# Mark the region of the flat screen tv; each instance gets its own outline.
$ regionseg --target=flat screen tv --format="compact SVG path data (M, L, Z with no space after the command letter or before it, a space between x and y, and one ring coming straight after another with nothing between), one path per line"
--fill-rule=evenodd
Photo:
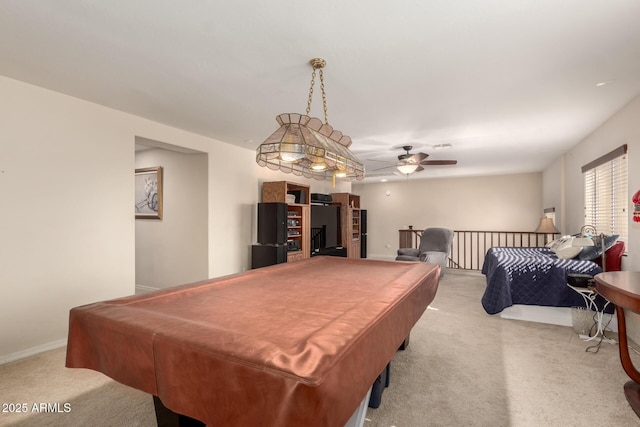
M312 251L321 251L322 249L333 248L341 246L340 225L340 206L311 205L311 241Z

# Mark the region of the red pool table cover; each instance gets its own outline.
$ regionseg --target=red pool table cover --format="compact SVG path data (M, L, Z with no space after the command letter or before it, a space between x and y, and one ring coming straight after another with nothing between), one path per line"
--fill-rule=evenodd
M439 267L433 264L378 261L329 257L317 257L307 260L282 264L165 290L77 307L71 310L66 366L99 371L124 384L159 397L166 407L214 426L339 426L346 423L378 376L435 296L439 280Z

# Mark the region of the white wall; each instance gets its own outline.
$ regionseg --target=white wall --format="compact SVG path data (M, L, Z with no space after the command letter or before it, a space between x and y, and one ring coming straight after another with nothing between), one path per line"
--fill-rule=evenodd
M163 149L150 149L135 153L135 169L161 166L163 170L163 216L162 220L150 219L135 219L135 282L137 287L158 289L208 279L208 188L207 155L203 153L186 153Z
M433 179L365 184L353 184L353 193L361 195L361 207L368 210L368 256L372 258L395 258L399 243L398 229L406 229L410 224L416 229L423 229L429 227L445 227L462 230L534 231L543 215L542 194L542 174L538 173L446 179Z
M262 169L255 162L255 152L207 138L4 77L0 77L0 200L0 287L3 296L0 300L0 363L63 344L66 339L69 309L75 306L135 293L135 222L133 213L135 156L134 145L138 136L207 153L209 158L208 185L208 276L212 277L239 272L249 267L249 248L254 239L252 212L259 199L258 182Z
M565 184L564 155L554 161L552 165L543 175L543 204L544 208L555 208L555 224L562 235L572 233L565 228L565 217L566 213L565 204Z
M564 188L562 192L566 225L563 229L564 233L577 233L584 224L584 184L581 167L586 164L609 152L623 144L628 144L629 238L627 243L627 256L623 258L622 270L639 271L640 266L640 223L633 222L632 218L634 207L631 201L631 197L640 187L640 168L637 167L640 157L640 96L634 99L561 158L544 170L544 193L559 197L558 184L553 177L564 173ZM640 316L629 312L627 323L629 335L636 343L640 343Z
M0 299L0 357L5 355L66 338L69 307L97 300L132 293L134 269L133 220L130 207L132 198L133 134L123 132L119 113L11 80L0 76L0 115L2 122L0 130L0 285L3 295Z
M586 164L609 152L623 144L628 144L629 198L628 202L629 218L629 240L627 244L628 255L623 261L625 270L640 270L640 223L632 222L632 214L634 207L631 201L631 197L640 187L640 170L637 166L639 161L640 141L640 97L637 97L566 154L544 170L544 193L559 201L564 205L565 213L565 225L561 231L565 233L577 233L584 224L584 183L581 167ZM561 184L556 177L564 174L564 190L560 190Z

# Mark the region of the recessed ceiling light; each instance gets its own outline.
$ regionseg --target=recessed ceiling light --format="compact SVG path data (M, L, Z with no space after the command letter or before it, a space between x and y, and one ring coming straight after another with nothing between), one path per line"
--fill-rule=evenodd
M381 182L387 182L387 179L381 179Z

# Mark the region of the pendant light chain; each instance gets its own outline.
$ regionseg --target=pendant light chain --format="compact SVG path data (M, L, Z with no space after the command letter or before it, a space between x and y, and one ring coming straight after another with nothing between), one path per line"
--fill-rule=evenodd
M314 90L316 72L315 70L315 68L312 73L312 77L310 87L309 93L308 102L306 110L306 115L309 116L310 114L312 99L313 94Z
M324 82L323 73L322 69L319 70L319 74L321 85L321 90L323 102L323 107L325 119L325 124L329 125L328 118L326 96Z
M323 107L325 120L325 124L329 125L328 119L327 106L325 89L324 82L323 73L322 69L326 63L324 59L316 58L310 61L313 68L312 77L310 85L309 95L307 104L306 115L309 116L310 114L312 99L314 90L316 73L316 69L319 69L320 84L323 102Z

